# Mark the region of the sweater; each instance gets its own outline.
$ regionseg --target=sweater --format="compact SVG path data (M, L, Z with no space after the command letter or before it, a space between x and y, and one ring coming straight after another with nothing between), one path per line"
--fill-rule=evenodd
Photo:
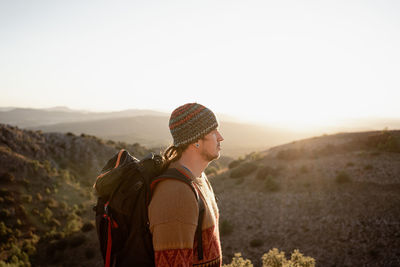
M213 267L222 265L222 257L218 224L219 215L217 206L212 188L204 172L201 177L196 178L185 168L177 163L172 163L170 168L175 168L182 172L189 179L193 181L199 195L203 199L205 210L202 225L203 259L199 262L197 252L197 240L195 240L195 233L198 221L199 209L195 195L189 185L181 181L172 179L167 179L159 182L153 192L153 196L148 209L149 215L150 230L152 234L153 244L155 256L155 265L158 267L177 267L202 266Z

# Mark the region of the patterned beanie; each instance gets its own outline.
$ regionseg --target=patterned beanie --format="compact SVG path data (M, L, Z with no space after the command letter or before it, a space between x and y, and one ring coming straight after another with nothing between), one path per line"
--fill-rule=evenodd
M218 123L215 114L209 109L200 104L196 103L189 103L175 109L172 113L169 122L169 126L173 139L173 143L175 147L191 143L201 138L210 132L218 127Z

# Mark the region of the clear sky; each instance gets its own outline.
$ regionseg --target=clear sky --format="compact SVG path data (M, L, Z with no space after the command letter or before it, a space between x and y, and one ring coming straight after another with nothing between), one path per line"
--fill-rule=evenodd
M400 117L400 1L335 0L329 1L267 1L204 0L160 1L145 0L139 1L34 1L2 0L0 6L0 106L41 107L66 106L76 109L97 110L118 110L136 108L169 111L186 102L199 102L218 112L269 123L319 123L347 117Z

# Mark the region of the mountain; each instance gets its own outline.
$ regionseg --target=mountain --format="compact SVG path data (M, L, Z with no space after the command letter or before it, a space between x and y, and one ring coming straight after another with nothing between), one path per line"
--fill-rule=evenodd
M150 115L153 116L168 116L165 113L151 110L147 110L133 109L115 112L94 112L73 110L66 107L53 107L55 108L43 109L21 108L5 109L0 111L0 123L8 124L20 127L34 127L40 125L45 125L70 122L76 122L114 118L115 118Z
M45 132L71 132L78 135L82 133L93 135L106 139L131 143L139 143L147 147L165 147L172 143L172 139L169 130L168 125L169 117L165 116L137 116L133 117L117 118L92 121L65 123L33 127L30 129L37 130L41 130ZM225 139L222 143L223 154L229 156L234 157L243 156L248 153L258 150L264 150L269 147L289 141L304 136L308 136L305 133L301 134L291 132L287 130L283 130L256 125L221 121L220 124L220 131Z
M246 158L232 162L229 169L212 178L211 183L219 199L220 219L220 228L224 261L229 263L234 253L239 252L258 266L261 266L260 256L274 247L289 253L296 249L316 260L317 266L387 266L396 265L400 259L400 131L374 131L327 135L300 140L274 147L262 152L249 154Z

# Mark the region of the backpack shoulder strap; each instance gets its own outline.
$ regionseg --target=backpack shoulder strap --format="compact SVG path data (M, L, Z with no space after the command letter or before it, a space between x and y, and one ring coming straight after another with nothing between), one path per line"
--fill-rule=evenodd
M173 179L181 181L189 185L195 195L197 202L198 200L199 211L198 222L195 234L195 237L197 240L198 259L201 260L203 259L203 255L202 234L202 224L205 210L205 206L203 201L194 185L193 181L180 171L175 168L169 168L161 175L154 178L150 186L150 196L153 190L157 184L159 182L166 179Z
M164 172L160 175L154 178L153 179L150 185L151 192L152 192L157 184L162 181L166 179L173 179L181 181L189 185L194 193L196 197L196 200L199 200L199 196L198 192L194 186L192 180L185 175L177 169L173 168L169 168Z

